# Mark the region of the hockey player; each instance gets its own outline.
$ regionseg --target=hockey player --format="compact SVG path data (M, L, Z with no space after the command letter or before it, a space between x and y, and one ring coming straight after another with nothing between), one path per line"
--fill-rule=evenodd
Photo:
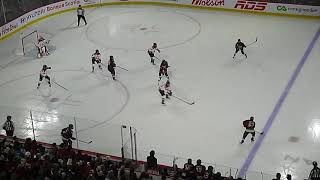
M252 135L251 142L254 142L255 132L255 128L254 130L255 126L254 117L250 117L250 119L248 120L243 121L243 125L246 129L243 135L243 138L240 143L242 144L246 138L248 134L251 134Z
M198 158L197 163L194 168L195 170L196 179L203 179L204 174L206 170L205 165L204 167L201 163L201 160L199 159Z
M236 55L238 51L241 51L242 54L245 55L246 59L247 57L247 55L245 54L243 49L246 48L245 44L242 42L241 41L239 38L238 41L235 45L236 50L234 54L233 58L235 58L235 54Z
M192 178L196 178L195 175L194 165L192 163L192 159L188 159L187 161L188 162L184 164L184 166L182 174L181 174L184 179L186 179L188 177Z
M160 63L159 76L159 81L160 81L162 76L165 75L169 80L169 77L167 71L167 70L169 66L167 61L166 60L162 60L161 65Z
M113 80L117 80L115 78L115 70L116 64L115 64L113 56L110 56L110 60L108 62L108 70L112 75Z
M164 78L162 79L159 81L158 80L158 84L159 88L158 87L159 92L162 97L162 100L161 102L164 106L165 102L165 98L170 99L169 95L170 96L172 96L172 92L170 87L170 83L169 79Z
M40 37L38 40L38 42L36 46L37 46L38 50L38 58L40 58L44 56L48 56L49 54L49 50L48 52L47 44L50 42L46 40L41 36Z
M155 65L154 61L155 57L155 51L158 51L160 54L160 50L157 48L157 44L155 43L153 43L153 45L149 50L148 48L148 53L151 59L151 63L154 65Z
M72 148L72 140L76 140L77 139L73 137L73 124L69 124L69 126L65 128L64 127L61 131L62 140L65 147L71 146Z
M94 72L94 68L95 64L97 64L100 70L101 68L102 70L101 63L101 55L99 51L100 50L95 50L95 52L96 53L92 54L92 72Z
M40 72L39 82L38 83L37 88L38 90L43 79L44 78L48 80L49 87L51 87L50 77L48 76L47 71L49 69L51 69L51 67L46 66L48 65L43 65L43 66Z

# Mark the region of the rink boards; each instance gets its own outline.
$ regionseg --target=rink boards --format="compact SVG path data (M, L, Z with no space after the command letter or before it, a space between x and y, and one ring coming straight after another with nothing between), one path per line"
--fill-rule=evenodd
M8 23L4 25L0 28L0 41L10 37L14 34L22 29L35 23L45 18L62 13L75 10L80 4L88 8L93 7L105 6L114 5L152 5L176 7L183 7L200 9L219 10L243 12L263 14L267 15L288 16L308 18L320 18L320 6L293 5L276 3L260 2L241 0L182 0L172 1L168 0L144 1L135 0L131 1L124 1L102 0L66 0L41 7L27 13Z

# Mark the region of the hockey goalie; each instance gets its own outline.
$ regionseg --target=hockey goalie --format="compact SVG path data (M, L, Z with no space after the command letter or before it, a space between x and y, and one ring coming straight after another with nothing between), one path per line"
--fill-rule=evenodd
M47 40L41 36L40 37L38 40L38 42L36 46L37 46L38 50L38 58L40 58L44 56L48 56L49 54L48 48L47 47L50 41L51 40Z

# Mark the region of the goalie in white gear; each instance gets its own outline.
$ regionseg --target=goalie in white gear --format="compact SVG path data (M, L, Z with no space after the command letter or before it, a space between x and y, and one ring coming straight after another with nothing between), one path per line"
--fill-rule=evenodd
M170 83L169 79L165 78L163 78L159 81L158 82L158 88L159 92L162 97L162 99L161 103L164 104L165 104L165 99L170 99L169 95L170 96L172 96L172 92L171 90Z
M157 48L157 44L155 43L153 43L153 45L149 50L148 48L148 53L151 59L151 63L154 65L155 65L154 61L155 57L155 51L158 51L160 54L160 50Z
M99 51L100 50L95 50L95 52L96 53L92 54L92 72L94 72L94 66L97 64L100 70L101 68L102 70L101 63L101 55Z
M43 79L44 78L48 80L49 87L51 87L50 77L48 76L47 71L49 69L51 69L51 67L46 66L48 65L43 65L43 66L40 72L39 82L38 83L37 88L38 90Z
M38 58L40 58L44 56L48 56L49 54L49 52L47 46L49 43L49 41L44 39L41 35L40 38L39 37L38 42L36 46L37 46L38 50Z

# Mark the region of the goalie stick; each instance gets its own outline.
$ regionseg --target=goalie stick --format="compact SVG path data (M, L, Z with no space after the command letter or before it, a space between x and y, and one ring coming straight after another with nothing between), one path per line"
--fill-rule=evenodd
M258 38L258 37L255 38L257 39L253 42L247 45L247 47L257 42Z
M191 105L195 104L194 100L193 102L189 102L179 97L173 95L171 96L189 105Z

